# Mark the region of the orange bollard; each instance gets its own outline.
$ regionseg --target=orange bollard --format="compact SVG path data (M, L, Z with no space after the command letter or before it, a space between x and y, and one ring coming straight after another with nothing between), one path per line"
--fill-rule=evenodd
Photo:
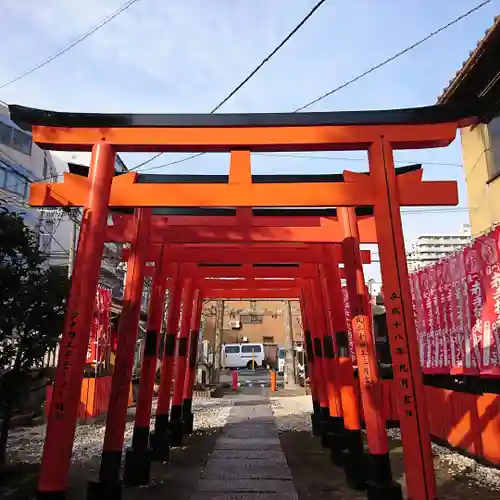
M277 383L276 372L275 370L271 370L270 374L271 380L271 390L272 392L276 392L277 388Z
M235 368L232 373L232 390L235 391L238 389L238 372Z

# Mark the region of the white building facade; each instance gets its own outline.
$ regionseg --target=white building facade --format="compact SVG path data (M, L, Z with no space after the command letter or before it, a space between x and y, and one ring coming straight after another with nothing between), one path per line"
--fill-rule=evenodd
M52 245L53 217L49 214L42 214L39 210L31 208L27 205L31 183L44 180L49 181L56 178L57 173L53 158L50 153L43 150L34 143L30 134L21 129L0 110L0 205L12 212L22 215L26 223L38 233L41 248L44 253L50 254Z
M413 272L429 264L437 261L456 251L457 251L468 245L471 240L471 229L470 225L463 224L457 233L438 234L430 235L422 235L418 237L407 258L409 271Z

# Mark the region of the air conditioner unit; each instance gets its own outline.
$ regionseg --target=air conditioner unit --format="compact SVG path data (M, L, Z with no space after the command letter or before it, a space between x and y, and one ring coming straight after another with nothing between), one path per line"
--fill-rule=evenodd
M240 320L232 320L231 322L230 320L230 325L231 329L240 329L241 325L241 324Z

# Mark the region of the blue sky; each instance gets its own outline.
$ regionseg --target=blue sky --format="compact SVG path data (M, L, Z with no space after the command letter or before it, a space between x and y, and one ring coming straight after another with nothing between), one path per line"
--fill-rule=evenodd
M307 13L317 0L140 0L126 12L72 50L40 70L0 91L0 100L53 110L100 112L208 112L244 78ZM290 111L324 93L421 38L476 5L479 0L328 0L295 36L236 96L223 106L220 112L283 112ZM500 0L495 0L478 12L392 63L312 107L311 111L408 107L432 104L500 11ZM88 0L80 3L73 0L52 0L35 6L33 1L2 0L0 7L2 26L0 34L0 84L44 59L119 7L125 0ZM253 156L254 173L280 173L297 172L322 173L366 169L366 161L333 160ZM455 232L468 218L466 211L437 214L407 214L403 218L408 247L422 232ZM228 157L224 155L205 155L197 159L154 172L222 173L228 170ZM398 154L396 160L462 164L458 139L451 147L440 150L410 151ZM459 166L424 164L424 178L458 180L461 207L467 204L463 171ZM361 153L321 153L320 157L363 158ZM148 155L123 155L129 167L147 159ZM179 159L181 155L164 155L147 167ZM378 271L372 266L367 272L377 277Z

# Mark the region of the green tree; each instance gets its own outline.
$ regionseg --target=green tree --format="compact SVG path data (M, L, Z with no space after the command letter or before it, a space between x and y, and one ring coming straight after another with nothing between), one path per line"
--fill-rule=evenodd
M44 355L56 346L63 328L68 288L68 281L65 270L59 267L49 267L40 251L36 234L25 224L22 218L5 210L0 208L0 420L0 470L5 466L7 440L10 422L14 412L21 408L23 400L37 382L43 381L45 376L42 366Z

